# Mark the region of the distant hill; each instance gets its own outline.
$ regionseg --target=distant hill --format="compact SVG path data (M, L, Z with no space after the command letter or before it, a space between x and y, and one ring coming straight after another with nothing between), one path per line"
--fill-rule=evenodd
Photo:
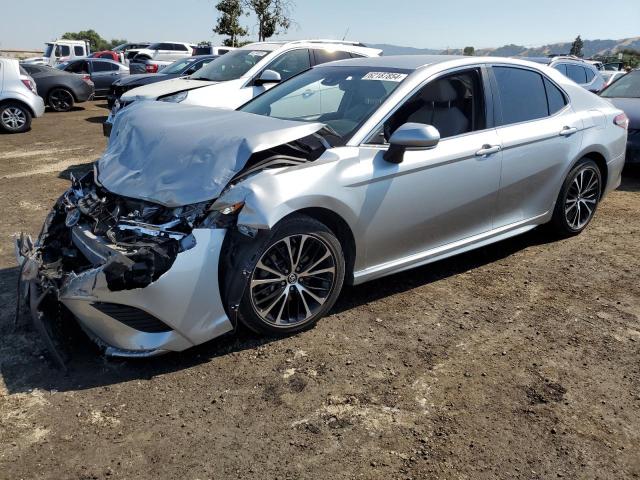
M570 50L572 42L561 42L534 48L511 44L496 48L476 48L476 55L511 56L546 56L550 54L567 54ZM640 37L625 38L627 39L614 40L606 39L584 40L583 52L585 57L591 57L595 55L602 55L611 54L623 49L628 48L635 49L640 51ZM374 48L378 48L383 50L385 55L410 55L433 54L462 54L462 49L452 49L446 50L423 48L408 47L386 44L368 44Z

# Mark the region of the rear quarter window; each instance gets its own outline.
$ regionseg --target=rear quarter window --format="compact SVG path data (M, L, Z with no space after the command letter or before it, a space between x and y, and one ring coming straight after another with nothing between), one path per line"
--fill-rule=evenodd
M579 84L583 84L587 83L587 78L586 71L583 66L571 64L566 64L567 71L567 75L570 79Z

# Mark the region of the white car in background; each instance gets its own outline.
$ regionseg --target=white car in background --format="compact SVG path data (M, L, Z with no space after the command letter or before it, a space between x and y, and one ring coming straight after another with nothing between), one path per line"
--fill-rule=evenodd
M35 83L31 76L20 66L18 60L4 58L0 58L0 129L12 133L21 133L30 129L32 118L43 116L45 109L44 100L38 96Z
M176 42L158 42L150 45L146 48L140 49L132 61L139 62L143 62L147 60L151 60L172 62L179 59L193 55L193 47L190 43Z
M302 40L300 41L266 42L253 43L229 52L215 60L192 76L164 81L136 88L125 93L115 105L103 129L105 135L110 135L113 118L120 109L136 101L145 100L155 100L201 106L234 109L242 105L275 85L316 65L338 60L381 56L382 50L370 48L358 42L323 40ZM309 96L314 94L311 90L303 94Z

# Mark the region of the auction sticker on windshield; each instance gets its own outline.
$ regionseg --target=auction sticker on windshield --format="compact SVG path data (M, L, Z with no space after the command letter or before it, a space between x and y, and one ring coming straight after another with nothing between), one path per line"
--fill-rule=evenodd
M400 82L404 80L408 75L408 74L392 72L368 72L361 80L370 80L385 81Z

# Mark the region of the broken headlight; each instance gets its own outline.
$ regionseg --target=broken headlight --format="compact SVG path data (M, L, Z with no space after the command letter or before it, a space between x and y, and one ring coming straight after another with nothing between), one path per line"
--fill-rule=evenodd
M165 96L158 99L160 101L174 103L180 103L186 99L188 95L188 91L182 91L177 93Z

